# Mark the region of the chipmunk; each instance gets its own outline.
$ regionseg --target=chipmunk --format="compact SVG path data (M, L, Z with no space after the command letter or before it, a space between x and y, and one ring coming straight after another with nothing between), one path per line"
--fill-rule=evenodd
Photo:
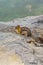
M19 25L15 27L15 32L19 34L21 34L27 36L31 36L31 30L29 28L25 27L20 27L20 25Z

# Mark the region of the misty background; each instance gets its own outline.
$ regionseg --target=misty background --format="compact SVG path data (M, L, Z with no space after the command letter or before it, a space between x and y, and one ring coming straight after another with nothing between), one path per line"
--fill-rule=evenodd
M13 20L15 18L19 18L29 16L42 15L43 13L43 0L0 0L0 21L6 21Z

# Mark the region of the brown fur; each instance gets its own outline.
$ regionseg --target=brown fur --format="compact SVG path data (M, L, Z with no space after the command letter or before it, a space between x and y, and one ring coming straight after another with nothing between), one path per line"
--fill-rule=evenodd
M16 26L15 29L16 31L17 29L16 33L19 33L26 36L31 36L31 30L29 28L25 27L20 27L20 25Z

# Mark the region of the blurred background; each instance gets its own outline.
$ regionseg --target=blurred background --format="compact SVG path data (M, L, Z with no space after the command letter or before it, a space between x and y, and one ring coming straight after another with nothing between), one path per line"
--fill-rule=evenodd
M15 18L20 18L28 16L34 16L39 15L43 15L43 0L0 0L0 21L9 21L14 19Z

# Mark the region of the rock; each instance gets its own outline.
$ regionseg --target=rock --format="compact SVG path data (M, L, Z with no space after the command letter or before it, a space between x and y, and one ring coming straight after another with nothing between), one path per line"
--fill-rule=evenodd
M35 39L31 38L32 39L28 39L27 42L27 43L31 43L31 42L35 43Z
M39 37L38 39L39 35L39 33L35 30L37 29L33 29L32 34L32 38L35 39L36 42L39 42Z
M43 44L43 37L41 37L43 36L39 37L40 42L42 42Z
M34 30L33 29L32 35L35 40L40 43L41 42L43 42L43 29L38 28Z
M43 24L43 20L38 20L37 22L33 22L32 24L36 23L39 24L39 23Z
M37 23L43 23L43 20L38 20Z
M38 33L39 33L38 38L40 41L41 42L43 43L43 29L37 29Z
M31 38L32 39L28 39L27 42L28 43L36 47L39 47L39 43L37 43L35 39Z

